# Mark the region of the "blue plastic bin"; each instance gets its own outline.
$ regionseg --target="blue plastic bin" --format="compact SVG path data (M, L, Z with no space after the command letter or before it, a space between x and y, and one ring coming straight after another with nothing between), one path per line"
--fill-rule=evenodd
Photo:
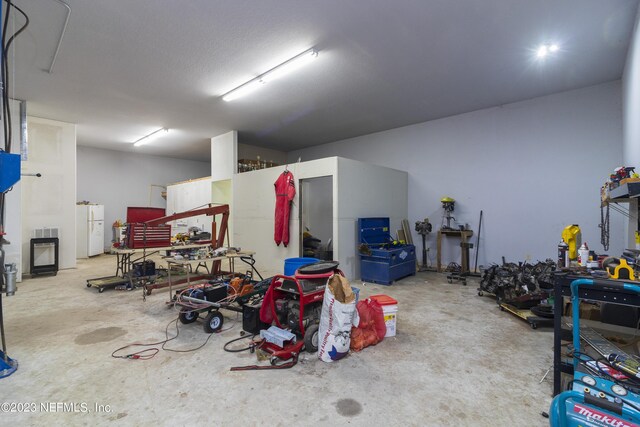
M296 270L301 267L306 265L315 263L320 260L316 258L306 257L301 257L299 258L291 258L285 259L284 266L284 276L293 276Z

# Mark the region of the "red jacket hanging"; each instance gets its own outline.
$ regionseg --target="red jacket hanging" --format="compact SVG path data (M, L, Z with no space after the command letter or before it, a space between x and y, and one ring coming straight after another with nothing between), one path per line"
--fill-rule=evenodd
M292 173L287 170L285 170L278 178L274 184L276 197L275 212L275 227L274 238L275 242L278 246L282 242L285 247L289 244L289 220L291 204L296 192L295 189L295 182Z

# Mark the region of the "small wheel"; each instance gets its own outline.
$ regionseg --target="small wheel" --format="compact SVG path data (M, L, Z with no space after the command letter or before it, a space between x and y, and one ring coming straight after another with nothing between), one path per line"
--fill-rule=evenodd
M313 353L318 351L318 334L319 324L313 324L308 327L305 332L304 336L304 340L305 348L307 352Z
M98 292L101 293L105 292L104 291L104 289L105 288L102 287L98 288Z
M466 286L467 284L466 280L465 279L462 283L463 286Z
M145 292L147 296L151 295L152 291L152 289L146 289L146 292Z
M270 363L273 367L274 366L277 364L278 358L274 356L273 355L270 359Z
M199 315L199 313L194 311L188 310L184 310L179 313L179 321L183 324L189 324L194 322L198 319Z
M92 286L90 285L92 284L88 283L85 285L89 288Z
M223 315L218 311L212 311L206 316L204 323L203 328L206 333L211 333L221 330L224 320Z
M530 325L532 329L535 329L533 330L537 329L537 324L535 323L531 323Z
M478 291L478 296L482 297L484 295L483 291Z

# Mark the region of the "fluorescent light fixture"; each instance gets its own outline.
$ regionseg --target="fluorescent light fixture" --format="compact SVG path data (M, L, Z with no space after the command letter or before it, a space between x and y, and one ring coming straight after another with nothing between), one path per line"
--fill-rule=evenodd
M161 128L157 130L156 130L145 136L139 139L134 142L134 147L137 147L148 143L167 133L168 133L169 129L165 128Z
M249 81L226 93L222 97L223 100L228 102L243 96L261 87L262 85L277 79L294 71L309 63L318 56L318 52L312 48L290 59Z

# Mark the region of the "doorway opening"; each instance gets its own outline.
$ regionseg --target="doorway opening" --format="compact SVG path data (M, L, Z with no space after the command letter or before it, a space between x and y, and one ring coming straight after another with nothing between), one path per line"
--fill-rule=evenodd
M321 260L333 260L333 176L323 176L299 180L300 202L300 256L317 258Z

